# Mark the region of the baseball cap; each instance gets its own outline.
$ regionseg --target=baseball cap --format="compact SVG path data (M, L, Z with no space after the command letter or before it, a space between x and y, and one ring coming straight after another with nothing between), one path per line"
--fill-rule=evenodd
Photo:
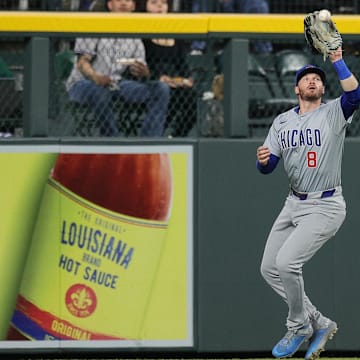
M324 71L321 68L314 65L308 64L299 69L296 73L295 81L295 85L297 85L300 79L304 76L309 73L314 73L318 74L321 78L322 81L325 85L326 79L326 75Z

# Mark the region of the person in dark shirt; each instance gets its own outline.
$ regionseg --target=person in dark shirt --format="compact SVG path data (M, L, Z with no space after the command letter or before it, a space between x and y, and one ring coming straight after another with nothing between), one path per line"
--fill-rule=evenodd
M194 87L194 83L186 58L190 50L186 42L181 39L164 38L162 39L143 39L145 48L147 61L151 74L152 79L161 81L169 85L170 89L170 102L168 108L168 114L167 125L170 129L171 133L168 135L186 137L196 123L197 97ZM139 3L138 11L158 14L161 13L168 13L170 6L170 0L146 0Z

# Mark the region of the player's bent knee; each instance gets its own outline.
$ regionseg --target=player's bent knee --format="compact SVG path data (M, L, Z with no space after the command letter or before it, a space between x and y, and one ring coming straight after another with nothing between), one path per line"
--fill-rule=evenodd
M265 281L270 282L271 278L273 278L273 272L268 264L264 262L262 262L260 268L260 272L262 276L265 280Z

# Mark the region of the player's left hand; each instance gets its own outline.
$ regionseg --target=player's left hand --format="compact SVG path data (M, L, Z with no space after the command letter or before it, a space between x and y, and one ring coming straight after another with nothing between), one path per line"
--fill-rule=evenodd
M270 157L270 149L267 147L265 146L261 146L257 148L257 160L259 161L260 165L265 166L268 164Z

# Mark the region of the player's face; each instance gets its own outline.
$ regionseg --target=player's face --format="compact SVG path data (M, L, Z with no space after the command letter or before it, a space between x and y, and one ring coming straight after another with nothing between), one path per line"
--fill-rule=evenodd
M304 76L299 80L298 84L295 88L295 93L301 97L304 100L308 101L317 100L321 98L325 92L325 88L321 78L318 74L313 73L309 73Z
M147 0L146 5L146 11L150 13L167 13L168 11L168 0Z
M115 12L131 12L135 10L135 1L133 0L108 0L107 4L110 11Z

